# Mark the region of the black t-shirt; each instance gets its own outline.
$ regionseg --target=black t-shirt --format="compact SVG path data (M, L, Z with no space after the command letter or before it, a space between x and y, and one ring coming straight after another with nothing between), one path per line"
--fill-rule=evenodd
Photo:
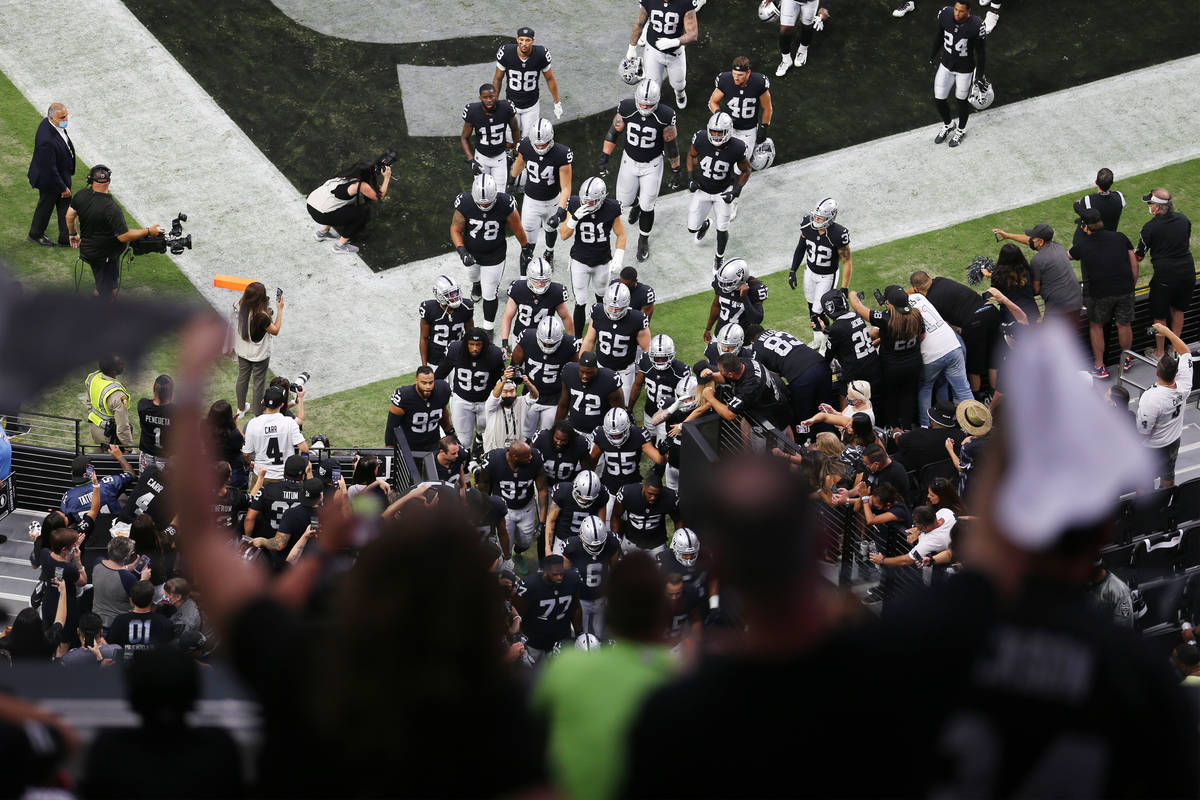
M242 524L245 514L249 507L250 500L247 492L237 488L227 487L224 495L214 498L212 505L212 509L219 525L236 530L239 534L243 531Z
M746 147L744 142L731 136L723 146L717 148L709 141L706 129L694 133L691 144L697 152L696 158L697 168L694 173L694 177L702 191L713 194L723 193L733 185L735 177L735 166L746 157Z
M718 74L714 86L723 93L722 105L732 118L734 128L738 130L751 130L756 127L760 110L760 98L770 90L769 78L762 73L751 72L745 86L739 86L735 83L731 70Z
M470 355L467 341L463 339L452 343L448 348L445 356L436 369L434 378L441 379L450 377L455 396L472 403L484 403L504 371L504 358L501 349L496 345L486 341L478 357Z
M621 487L618 497L622 510L619 526L621 536L627 539L639 548L652 549L665 543L667 535L667 519L678 512L678 494L673 490L663 486L657 501L652 505L647 502L643 493L643 486L639 483L632 483Z
M562 390L562 372L564 367L575 359L580 343L571 335L565 334L556 349L549 353L544 352L536 337L536 329L527 329L521 334L518 344L522 351L523 358L520 363L526 375L539 391L538 405L553 405L557 403Z
M580 378L578 362L567 363L562 372L562 386L570 398L566 420L578 431L589 433L601 424L605 413L610 407L609 397L620 388L620 379L613 370L598 366L595 376L585 385Z
M649 440L644 428L631 424L628 434L623 442L619 444L611 442L601 426L596 428L593 437L594 446L600 449L602 462L599 472L602 485L611 493L617 493L626 483L641 481L640 462L643 447Z
M637 356L638 346L638 337L641 331L649 329L649 323L645 315L639 310L629 308L623 316L615 320L609 318L602 303L595 303L591 310L591 323L596 332L596 348L599 365L619 372L624 370L632 364Z
M317 509L306 506L302 503L294 505L282 513L277 531L289 536L288 541L282 550L275 552L273 557L281 564L286 563L286 559L309 525L317 525L319 521L319 513Z
M1143 226L1136 252L1139 258L1149 252L1155 272L1175 273L1194 273L1194 261L1190 249L1191 224L1189 219L1178 211L1154 216Z
M506 134L509 130L509 123L516 115L516 108L510 100L498 99L490 112L478 101L466 104L462 112L462 119L472 126L475 140L475 149L477 153L490 157L500 156L505 150Z
M170 618L153 611L143 613L131 611L115 616L106 639L107 643L121 646L126 660L133 658L136 653L171 641L174 637L174 630Z
M864 480L871 489L875 488L884 484L890 484L898 490L903 497L908 497L910 490L910 483L906 466L893 459L888 465L874 473L868 468L864 474Z
M779 374L790 383L797 380L812 368L819 366L824 366L826 362L822 356L799 339L787 332L768 329L758 336L751 344L755 358L768 369Z
M610 197L605 199L598 208L578 221L573 236L570 258L588 266L598 266L612 261L611 245L614 222L621 216L621 207L618 201ZM567 209L569 214L573 214L580 206L581 202L578 195L572 195L569 199Z
M958 444L967 436L958 426L951 428L923 428L917 427L901 435L897 441L897 450L896 457L906 468L918 473L927 465L948 459L949 455L944 444L947 438L953 439Z
M624 135L624 153L635 161L646 163L651 162L663 155L666 129L676 126L676 114L675 110L661 103L648 114L643 116L633 98L626 98L619 103L616 113L624 119L624 129L620 135Z
M419 317L430 325L430 330L427 349L428 362L435 365L442 360L448 347L465 335L468 321L473 318L473 304L471 300L463 298L458 308L444 307L435 299L424 300L419 306Z
M715 277L711 285L718 301L718 317L714 324L713 335L717 333L729 323L738 323L744 328L754 324L761 324L764 318L763 302L768 298L768 286L756 279L751 279L747 285L747 291L742 295L740 288L730 291L721 289Z
M524 331L531 328L535 330L541 320L556 313L559 306L568 302L567 288L562 284L551 281L544 292L539 294L533 291L527 279L513 280L508 290L508 297L516 306L510 333L510 340L518 340Z
M516 595L526 599L526 611L522 616L522 631L528 638L528 645L540 650L551 650L558 641L571 637L571 607L580 594L581 580L575 570L565 570L560 585L549 584L540 572L515 587Z
M524 191L527 198L540 201L555 200L561 193L560 168L573 164L573 150L564 144L555 142L546 153L537 153L527 135L517 147L517 151L525 160L524 172L526 176Z
M522 58L516 42L508 42L498 49L496 57L497 67L503 70L502 83L506 98L522 109L528 108L539 101L540 75L551 67L551 57L547 49L542 45L534 44L528 57Z
M934 277L925 296L947 323L960 329L966 328L975 312L986 302L978 292L966 285L943 277Z
M609 535L599 553L594 556L585 549L581 540L577 535L568 540L563 554L580 579L580 599L592 601L602 598L604 594L604 588L614 556L622 550L615 536Z
M78 228L80 235L80 255L85 258L107 258L119 255L125 249L125 243L120 242L117 237L129 231L121 209L111 195L105 192L96 192L90 188L84 188L74 194L69 205L78 213Z
M504 263L506 248L505 233L508 217L517 211L516 199L511 195L503 192L497 193L495 201L487 210L481 209L475 202L470 192L457 195L453 206L464 218L463 242L466 248L480 266L494 266Z
M896 339L890 328L890 309L884 308L871 311L871 324L879 329L880 339L879 352L891 368L920 365L922 361L920 351L921 334L924 330L924 320L918 311L912 311L918 321L918 334L908 339Z
M602 490L592 502L585 506L578 503L572 493L573 486L571 482L564 481L557 484L552 490L551 501L560 508L553 532L554 537L565 541L573 536L578 536L580 524L586 517L595 515L606 507L609 497L608 490Z
M151 398L143 398L138 401L137 409L140 431L138 448L143 452L155 456L160 456L166 452L167 433L171 424L174 408L172 404L162 405L156 405Z
M1135 282L1129 254L1135 248L1124 233L1103 229L1085 236L1069 250L1070 258L1081 261L1081 271L1087 296L1094 298L1128 295L1134 291Z
M80 573L73 560L64 562L56 560L51 554L49 547L43 547L39 553L40 572L39 579L45 583L41 614L44 625L49 626L56 616L58 600L58 590L49 584L55 576L58 569L62 569L60 583L68 593L66 607L69 630L74 630L73 622L77 617L78 602L75 589Z
M554 483L573 480L580 470L582 460L589 456L590 447L585 437L576 434L568 445L561 451L556 449L553 442L553 429L539 431L532 445L544 458L543 468L549 482Z
M170 523L174 515L169 489L166 484L161 470L155 466L148 466L140 475L117 519L122 522L132 523L135 518L143 514L149 514L160 531Z

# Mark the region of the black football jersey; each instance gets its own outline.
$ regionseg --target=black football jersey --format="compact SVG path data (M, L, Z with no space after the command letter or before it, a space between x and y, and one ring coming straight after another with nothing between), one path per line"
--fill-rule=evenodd
M612 259L611 247L613 223L621 214L621 208L618 201L610 197L605 199L599 208L579 221L574 232L570 256L574 260L589 266L596 266L607 263ZM572 195L568 202L568 213L573 214L580 206L579 195Z
M561 194L560 167L573 164L573 151L567 146L556 141L545 154L539 154L534 148L528 138L523 138L518 146L518 153L523 156L525 163L524 171L526 176L524 192L528 198L541 201L553 200Z
M534 44L528 57L522 59L516 42L509 42L499 48L496 55L496 68L504 71L503 86L505 97L520 109L527 109L539 100L540 77L543 72L551 67L551 57L549 51L542 45Z
M585 437L576 434L571 442L561 451L555 448L552 429L539 431L532 445L543 457L543 468L549 483L571 482L582 468L582 461L590 455L590 446Z
M630 291L630 308L641 309L656 303L655 289L646 283L638 282Z
M677 601L668 601L667 618L667 624L665 630L665 638L668 645L679 644L690 632L690 627L696 617L701 605L700 599L685 585L683 595Z
M718 299L719 307L719 315L714 327L714 335L729 323L738 323L744 329L752 324L761 324L764 318L763 302L768 298L768 287L762 282L755 280L750 282L748 290L743 296L738 289L728 293L722 290L714 277L711 285Z
M464 244L477 263L484 266L492 266L503 263L506 250L505 228L510 214L517 212L517 203L513 196L503 192L498 193L492 206L485 211L477 206L471 194L467 192L456 196L454 207L465 219L465 226L463 238Z
M665 131L676 126L676 113L674 109L661 103L647 115L643 116L638 108L635 100L631 97L620 101L616 112L624 121L624 152L637 162L650 163L664 154Z
M537 324L544 318L554 314L560 305L568 302L567 287L557 282L550 282L545 292L538 294L531 289L526 278L513 280L508 289L508 296L516 305L516 311L512 324L510 338L514 340L519 339L523 331L530 328L536 329Z
M837 273L839 264L838 250L851 244L848 230L837 222L829 223L824 233L820 233L812 224L812 215L806 215L801 222L801 237L797 245L793 258L793 267L798 266L802 260L808 269L817 274L828 275ZM820 298L810 298L814 306L820 303Z
M970 73L983 66L976 61L986 33L983 20L972 14L962 24L955 22L952 5L941 8L938 17L942 38L940 53L940 63L952 72Z
M485 454L481 463L481 469L487 473L491 480L491 493L502 498L510 509L522 509L533 499L536 491L536 480L542 469L542 458L539 452L533 451L531 463L513 470L506 458L507 448L498 448Z
M756 72L751 72L746 84L742 86L736 86L731 70L718 74L715 83L716 88L723 93L722 104L733 120L734 129L743 130L752 130L757 126L760 109L760 98L770 90L770 82L766 75Z
M579 595L582 581L573 569L564 571L561 583L557 585L547 582L541 572L514 586L516 596L526 599L526 611L522 616L522 632L526 635L529 645L537 649L547 651L552 649L557 642L571 637L572 607Z
M755 358L768 369L779 374L790 383L812 368L824 364L825 360L819 353L791 334L786 332L768 329L758 336L752 343Z
M683 579L685 594L690 594L701 600L707 598L708 586L708 575L710 568L710 564L706 550L702 549L690 566L686 565L679 561L674 552L669 547L656 556L660 570L664 577L673 574L679 574Z
M486 496L486 505L481 512L477 512L472 520L483 542L498 537L500 525L505 519L507 507L503 499L495 496Z
M638 360L637 371L643 375L644 403L644 418L648 422L653 413L670 405L675 400L675 389L679 381L690 373L690 366L676 357L665 369L660 370L655 367L648 354L644 353Z
M721 353L718 343L714 340L707 345L704 354L706 360L714 371L717 369L717 363ZM742 346L737 353L742 358L753 358L755 354L751 346Z
M562 390L562 372L564 367L573 361L578 350L579 342L571 335L565 334L556 349L550 353L544 352L536 337L536 329L530 328L523 332L518 342L522 350L524 358L521 364L525 373L539 390L539 405L549 405L557 403Z
M659 47L657 43L659 39L678 39L685 33L684 18L687 13L696 9L695 0L640 0L640 5L646 10L648 17L645 30L647 44L665 53L674 54L682 52L682 46L669 48Z
M575 429L589 434L602 423L604 414L610 407L609 398L612 393L620 388L620 379L613 370L602 367L597 367L597 373L587 385L583 383L579 374L579 366L576 361L565 365L562 371L562 388L569 393L569 402L567 420Z
M641 483L640 464L643 446L650 440L642 427L631 424L627 438L620 444L615 444L608 439L601 426L596 428L593 434L593 444L601 450L601 460L597 467L603 487L611 493L615 494L627 483Z
M589 601L602 599L609 569L615 556L620 552L621 548L615 536L609 534L599 554L593 555L585 549L580 538L576 536L568 541L563 554L573 570L577 573L581 581L580 598Z
M163 478L162 471L157 466L151 465L141 472L117 518L121 522L130 523L143 514L148 514L160 530L169 524L174 516L169 488Z
M879 354L869 334L869 324L856 314L846 314L836 319L825 330L830 343L826 355L831 360L836 358L840 365L843 383L858 379L870 380L872 376L877 375L880 368Z
M138 401L137 410L140 431L138 448L141 452L154 456L160 456L164 454L168 434L174 409L173 404L157 405L149 398L144 398Z
M571 482L563 481L554 486L551 497L552 502L560 508L553 532L556 538L564 540L579 536L579 526L586 517L596 515L605 508L609 498L608 490L602 490L595 500L585 506L579 505L572 493L573 486Z
M485 343L479 357L472 357L469 353L466 340L460 340L451 344L447 350L446 355L435 371L435 378L442 379L449 377L455 395L468 402L484 402L503 373L505 368L503 352L496 344Z
M879 350L882 358L886 358L890 366L896 366L921 362L920 347L920 332L924 332L924 320L918 311L917 316L919 322L918 335L907 339L896 339L891 334L889 325L890 309L879 309L871 312L870 317L871 324L879 329L880 333Z
M682 436L666 436L666 453L667 463L678 470L681 465ZM681 425L691 412L680 409L669 413L663 423L668 431L675 425Z
M249 508L250 500L248 493L240 489L232 487L227 487L223 496L213 498L211 505L212 511L218 525L241 532L243 520L246 512Z
M298 481L286 480L265 485L251 497L250 509L257 511L252 537L272 538L278 531L284 513L293 507L301 504L302 487Z
M637 355L637 339L640 331L649 329L649 322L641 311L631 308L619 319L613 320L608 317L602 304L596 303L591 308L591 322L596 331L596 346L598 362L602 366L620 372L633 363Z
M693 175L702 191L710 193L723 193L733 185L735 177L734 167L746 157L746 147L744 142L731 136L725 145L716 148L709 140L705 129L694 133L691 144L697 152L697 167Z
M419 307L419 317L430 325L430 330L427 349L428 362L436 366L442 360L449 345L465 336L467 325L473 315L473 301L463 297L458 308L444 307L435 299L429 299L422 302Z
M478 153L491 157L499 156L505 152L506 133L509 129L509 123L517 114L514 104L508 99L498 99L492 111L488 112L480 101L465 104L462 114L462 119L472 126L475 138L475 149Z
M745 369L740 379L725 381L731 388L733 396L727 405L731 410L739 414L767 408L781 403L785 399L785 394L778 378L755 359L741 359Z
M435 380L434 388L428 401L418 394L415 385L409 385L398 388L392 395L391 403L404 411L400 419L399 424L411 449L427 451L435 449L440 438L440 425L452 392L450 385L445 380Z
M667 536L667 519L678 512L678 494L664 485L656 502L652 505L646 502L640 483L630 483L621 487L618 497L622 510L621 518L619 522L621 535L641 549L652 549L664 544Z

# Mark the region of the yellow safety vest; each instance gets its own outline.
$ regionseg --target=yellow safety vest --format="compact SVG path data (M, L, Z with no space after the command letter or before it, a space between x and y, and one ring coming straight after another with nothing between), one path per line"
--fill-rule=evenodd
M98 370L89 374L85 381L85 386L88 397L89 411L87 419L90 423L100 427L114 418L114 414L109 405L109 400L115 392L123 392L128 396L126 389L119 381L106 377Z

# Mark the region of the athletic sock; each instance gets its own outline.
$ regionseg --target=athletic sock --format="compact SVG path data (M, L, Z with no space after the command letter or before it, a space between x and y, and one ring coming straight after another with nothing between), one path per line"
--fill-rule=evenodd
M952 121L951 116L950 106L947 99L935 99L935 105L942 119L944 125L950 125Z
M811 25L801 26L799 36L800 46L806 48L812 41L814 33L814 27Z
M779 46L781 54L790 56L792 53L794 41L794 35L791 33L783 34L782 32L779 36Z
M723 231L717 230L716 235L717 255L723 256L725 252L729 236L728 231Z
M958 129L963 130L966 128L968 119L973 109L968 100L964 99L957 100L958 110Z
M647 236L651 231L653 226L655 211L650 211L642 210L639 220L639 228L641 235Z
M489 322L494 322L498 307L498 298L493 300L484 299L482 301L484 313L484 319Z
M586 305L577 303L574 307L573 314L573 321L576 339L582 339L585 326Z
M545 232L545 242L546 250L552 251L559 235L557 230Z

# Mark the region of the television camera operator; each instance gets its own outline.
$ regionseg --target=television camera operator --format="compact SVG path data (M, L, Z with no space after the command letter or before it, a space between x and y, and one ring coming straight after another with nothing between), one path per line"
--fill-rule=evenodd
M80 257L92 270L95 281L94 296L116 299L120 275L120 257L127 243L161 234L160 226L129 230L122 211L109 192L112 172L106 165L96 165L90 170L86 179L88 186L75 194L66 213L66 220L70 246L80 250Z
M371 211L370 202L384 200L387 195L392 173L392 165L396 158L396 152L388 152L379 156L374 162L360 161L342 169L333 177L312 191L307 198L307 209L310 215L320 226L314 233L318 242L336 239L333 249L336 254L353 254L359 251L358 247L349 243L351 238L357 238L369 222ZM335 226L338 232L331 231Z

